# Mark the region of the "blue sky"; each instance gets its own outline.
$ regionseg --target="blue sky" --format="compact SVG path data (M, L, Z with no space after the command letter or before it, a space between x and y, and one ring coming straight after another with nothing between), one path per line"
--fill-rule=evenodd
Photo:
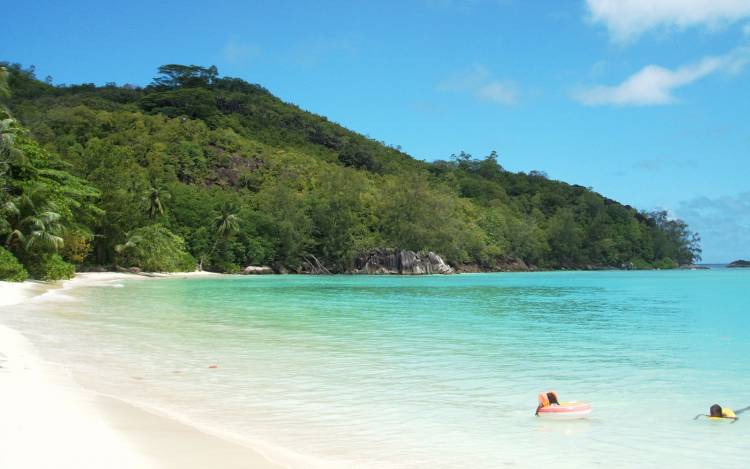
M278 96L360 132L395 145L423 160L441 159L463 150L480 157L496 149L505 168L516 171L544 170L553 178L592 187L605 195L641 209L663 208L685 220L704 237L704 260L720 262L750 255L750 0L618 0L524 1L520 0L240 1L87 2L14 2L3 7L6 20L0 32L0 59L35 66L39 77L52 76L55 83L104 82L147 84L163 63L216 64L221 73L261 84Z

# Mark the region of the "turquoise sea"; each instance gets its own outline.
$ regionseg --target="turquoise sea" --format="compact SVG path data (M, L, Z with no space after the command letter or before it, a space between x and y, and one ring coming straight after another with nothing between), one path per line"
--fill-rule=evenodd
M48 359L69 365L79 380L96 390L176 416L199 427L246 442L295 467L432 468L563 467L748 467L750 463L750 410L735 424L692 419L716 403L736 409L750 406L750 270L718 269L703 271L575 272L484 274L448 276L268 276L114 281L62 291L0 315L0 321L24 332ZM588 420L560 422L533 417L538 392L554 388L563 400L590 401L594 410Z

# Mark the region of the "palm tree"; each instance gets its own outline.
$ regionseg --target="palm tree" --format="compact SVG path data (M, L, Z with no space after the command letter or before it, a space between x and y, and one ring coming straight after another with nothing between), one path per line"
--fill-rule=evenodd
M50 250L56 252L63 248L64 244L63 238L59 235L63 230L63 226L60 221L61 217L58 213L48 211L35 216L30 216L25 219L24 223L29 232L25 235L25 250L32 251L35 247L39 250Z
M119 244L114 247L116 253L121 254L125 254L132 253L137 257L141 257L143 253L142 246L143 241L143 237L139 235L131 235L124 244Z
M162 200L166 201L171 197L168 192L152 187L143 199L147 206L147 212L150 219L154 219L158 216L164 214L164 208Z
M9 233L6 239L6 247L10 248L15 246L28 252L37 251L52 251L56 252L65 245L61 235L64 229L60 214L56 210L55 204L48 200L43 187L37 186L31 188L15 198L3 204L2 209L6 219Z
M12 168L12 164L25 164L24 154L15 144L17 136L22 135L25 131L7 108L2 102L5 98L9 98L11 94L10 88L8 80L10 75L6 67L0 67L0 191L3 192L6 190L5 183L6 175L10 173ZM3 201L3 194L0 193L0 201ZM0 217L0 225L4 224Z
M15 141L18 135L22 134L23 130L15 119L0 109L0 161L2 164L2 168L0 168L3 172L7 171L9 164L15 161L22 160L23 154L15 145ZM1 116L3 113L6 116Z
M224 203L219 209L218 214L212 219L212 228L219 239L228 239L239 231L239 224L241 220L237 214L238 208L235 204L229 203Z
M203 264L206 257L210 257L215 251L220 240L226 241L239 232L241 219L237 214L239 210L235 204L231 203L223 203L220 207L216 216L212 219L211 226L215 235L215 239L211 249L207 254L199 256L199 270L203 270Z
M10 218L18 215L18 210L16 206L12 200L8 200L0 206L0 234L10 233L13 229L10 222ZM0 199L6 194L0 193ZM0 177L4 176L0 171ZM0 183L3 183L2 179L0 179Z

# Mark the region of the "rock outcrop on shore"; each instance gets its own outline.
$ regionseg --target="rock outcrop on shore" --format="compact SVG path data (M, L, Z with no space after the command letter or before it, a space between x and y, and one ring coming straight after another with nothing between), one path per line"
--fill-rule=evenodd
M272 268L267 266L248 266L243 269L241 273L247 275L260 275L273 274L274 272Z
M530 265L523 261L523 260L511 257L502 257L494 260L490 265L468 264L459 265L456 270L460 273L472 273L495 272L525 272L538 270L534 266Z
M727 265L729 266L726 267L733 268L750 268L750 261L744 260L737 260Z
M441 256L433 252L387 249L375 249L362 254L355 259L352 273L361 274L388 274L411 275L436 274L452 274L456 271L444 261Z

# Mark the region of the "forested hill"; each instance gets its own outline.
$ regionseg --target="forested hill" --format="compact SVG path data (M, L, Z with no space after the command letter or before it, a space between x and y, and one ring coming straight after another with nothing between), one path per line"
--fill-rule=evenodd
M5 63L8 73L3 102L2 176L0 278L5 264L19 260L34 277L47 278L69 274L71 263L87 268L95 266L136 266L149 270L191 269L198 262L206 269L231 272L247 265L271 265L277 270L301 271L306 260L316 259L333 272L348 271L356 254L383 247L437 251L453 266L493 270L523 263L541 268L614 267L660 268L692 263L700 252L698 239L681 221L669 219L664 212L645 214L582 187L548 179L542 172L518 173L506 172L494 151L480 160L461 152L448 161L424 162L278 99L262 87L236 78L220 77L215 67L168 65L160 67L157 76L148 87L90 84L52 86L51 80L39 81L31 70Z

